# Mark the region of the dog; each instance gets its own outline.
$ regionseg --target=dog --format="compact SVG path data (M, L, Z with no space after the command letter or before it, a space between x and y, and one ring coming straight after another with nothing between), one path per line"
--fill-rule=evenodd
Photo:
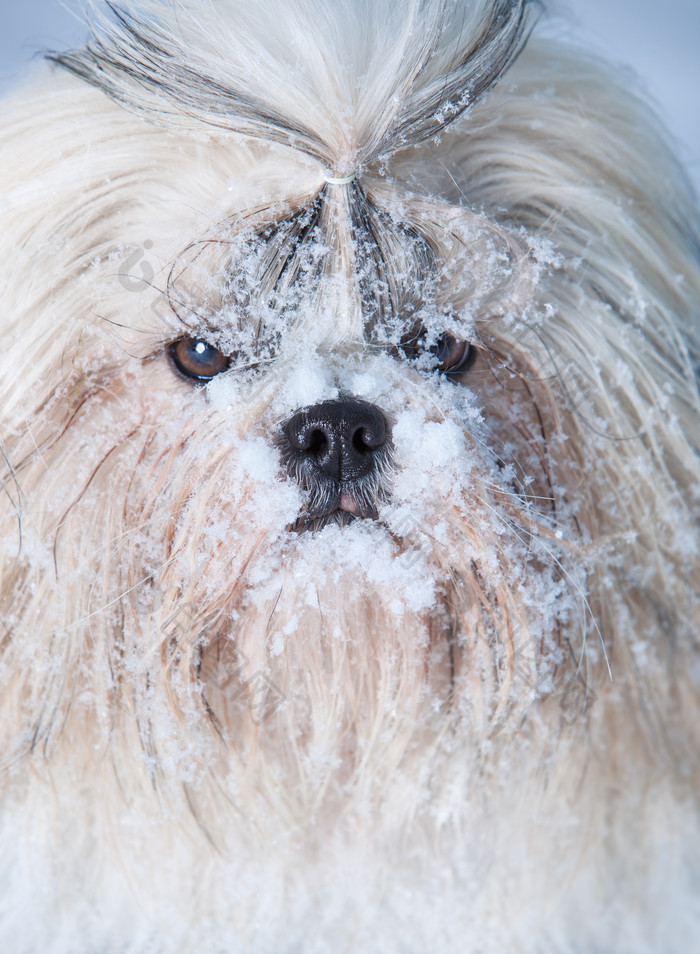
M13 954L317 953L684 954L700 941L698 838L700 627L699 507L700 234L694 196L657 120L608 67L539 34L540 8L527 0L182 0L91 6L91 37L83 48L56 54L2 106L1 596L2 948Z

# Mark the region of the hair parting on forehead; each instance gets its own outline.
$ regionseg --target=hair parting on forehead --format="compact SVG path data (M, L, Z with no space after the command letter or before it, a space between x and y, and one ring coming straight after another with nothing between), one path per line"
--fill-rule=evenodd
M107 12L93 8L93 36L83 49L50 56L52 60L152 122L169 126L210 127L289 147L320 163L334 177L360 172L360 178L341 185L324 181L315 194L289 198L287 208L257 231L263 249L253 281L257 294L280 296L299 280L310 291L325 274L337 273L341 260L357 284L365 318L404 317L417 306L425 280L433 273L438 252L431 235L408 200L398 212L395 192L391 210L382 204L382 190L371 187L372 174L400 150L423 143L446 130L495 83L522 49L538 0L416 0L403 6L384 0L375 3L310 0L290 21L284 5L273 0L264 8L226 1L215 9L226 15L226 39L235 45L224 59L202 26L180 5L147 0L134 13L126 6L107 3ZM358 49L345 50L339 38L359 33L342 29L350 16L367 18ZM291 58L295 47L300 56L302 34L309 46L309 60L326 63L320 76ZM291 98L280 94L289 86L298 86ZM287 55L287 64L279 67L273 58ZM260 83L257 74L267 71L267 82ZM338 67L327 64L335 52ZM176 294L170 301L177 314Z

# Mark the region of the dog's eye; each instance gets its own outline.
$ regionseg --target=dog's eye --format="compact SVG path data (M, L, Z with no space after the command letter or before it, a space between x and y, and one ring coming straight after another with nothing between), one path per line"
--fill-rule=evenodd
M429 348L429 352L435 356L438 362L437 369L448 375L462 374L467 371L473 362L476 354L474 347L468 342L459 340L448 334L444 334L434 345Z
M476 356L476 350L470 343L456 338L449 334L444 334L432 345L426 349L424 341L425 331L411 333L403 339L401 347L408 358L416 358L422 354L427 353L433 355L437 361L436 370L449 376L462 374L466 372L472 364Z
M198 380L209 380L229 367L229 358L202 338L184 337L170 344L170 355L177 369L186 376Z

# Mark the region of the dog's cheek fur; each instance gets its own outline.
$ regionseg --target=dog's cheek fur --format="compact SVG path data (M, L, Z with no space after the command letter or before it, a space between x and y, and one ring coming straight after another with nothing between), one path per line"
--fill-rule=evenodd
M208 951L220 926L254 950L307 948L352 922L357 950L492 949L597 947L679 951L693 914L683 856L697 841L689 800L697 786L697 486L697 303L700 285L681 176L630 98L592 68L545 48L525 54L460 133L439 144L446 181L426 182L435 144L398 157L395 174L457 203L456 181L502 225L524 223L542 264L528 307L517 315L481 314L475 324L483 364L461 384L433 381L398 357L370 356L347 334L338 368L322 349L305 357L304 389L284 360L242 384L231 375L199 391L177 376L160 351L179 325L159 290L184 247L242 210L313 191L313 169L263 147L190 137L144 124L68 78L41 83L8 107L0 176L10 184L1 260L16 263L3 279L2 502L2 749L7 775L3 837L15 888L1 917L36 949L64 943L50 916L35 930L12 918L12 904L30 883L44 912L65 893L88 950L106 950L129 922L127 950L144 951L152 932ZM322 400L349 386L393 415L397 460L392 500L378 522L290 536L301 495L282 472L270 437L296 405ZM54 857L64 866L66 888L52 886ZM127 884L142 896L145 914L135 913ZM639 908L656 891L652 925ZM35 122L49 107L54 121L47 130Z

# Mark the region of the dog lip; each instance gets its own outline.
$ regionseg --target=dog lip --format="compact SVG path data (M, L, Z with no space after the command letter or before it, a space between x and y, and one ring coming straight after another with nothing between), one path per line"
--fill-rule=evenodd
M359 516L362 516L360 505L352 494L345 490L340 492L340 495L337 509Z
M356 519L378 519L378 509L374 506L363 506L349 490L341 490L336 505L324 510L307 510L301 513L295 522L287 526L287 531L296 532L308 530L320 530L328 524L334 522L344 526Z

